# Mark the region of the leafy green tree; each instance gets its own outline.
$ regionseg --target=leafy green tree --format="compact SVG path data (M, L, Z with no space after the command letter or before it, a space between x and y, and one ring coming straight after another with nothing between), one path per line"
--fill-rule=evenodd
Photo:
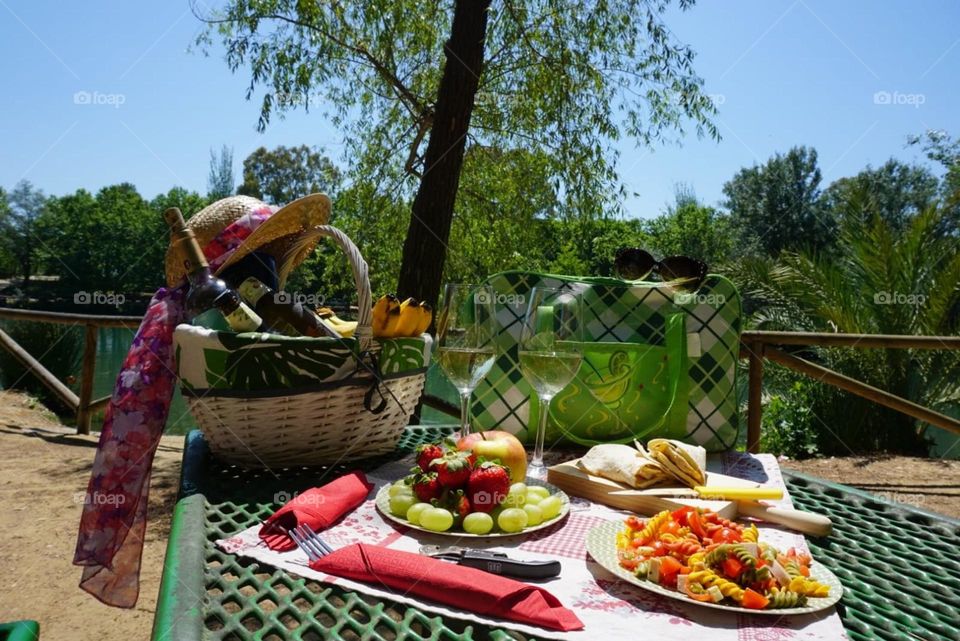
M16 262L10 248L8 243L0 243L0 275L6 276L14 274L16 269ZM6 229L10 212L9 201L7 191L0 186L0 229Z
M793 148L785 154L776 154L764 164L742 169L722 187L726 198L724 206L728 209L739 240L747 245L755 244L766 253L774 256L784 249L795 250L800 248L823 249L830 244L835 232L835 224L829 212L823 209L820 199L821 172L818 166L816 149L801 146Z
M959 330L957 310L960 305L960 244L940 232L946 210L934 204L912 218L899 231L882 217L849 216L842 222L835 256L821 253L783 251L778 260L762 256L741 262L736 278L760 307L751 320L756 329L884 334L951 335ZM943 411L955 411L960 403L960 361L955 353L944 350L863 350L839 348L813 350L807 355L837 371L926 406ZM884 450L926 455L925 427L910 418L831 387L818 385L807 388L819 437L818 451L828 454Z
M161 219L162 214L167 208L176 207L180 209L186 219L188 219L212 202L206 197L202 196L196 192L190 191L180 187L173 187L165 194L160 194L150 201L150 208L158 219Z
M37 232L37 222L46 207L47 199L42 190L35 188L28 180L20 180L7 198L8 205L6 213L0 220L2 227L0 240L6 253L12 257L16 264L18 273L22 277L24 287L28 287L31 276L36 271L38 254L42 248L42 242Z
M233 149L224 144L219 153L215 153L213 149L210 150L210 167L208 179L208 198L211 202L232 195L234 191L233 158Z
M251 89L265 85L259 125L265 127L274 112L321 102L344 135L352 175L373 181L388 197L412 202L398 285L400 294L435 300L441 284L466 149L474 144L503 149L523 149L549 157L551 181L569 213L591 217L616 207L623 190L617 189L615 141L626 136L646 145L658 142L691 121L699 134L717 135L710 118L715 109L693 68L694 51L676 41L663 20L670 0L613 0L598 7L567 1L545 4L520 0L456 0L449 4L397 0L360 3L311 3L294 0L227 0L225 7L209 16L210 28L201 41L223 40L230 69L250 68ZM677 0L682 10L691 7L693 0Z
M238 188L238 193L263 199L270 204L281 205L315 192L324 192L331 193L337 190L341 181L341 173L331 161L317 150L306 145L295 147L280 146L271 151L262 146L250 154L243 162L243 184Z
M711 267L726 263L733 257L736 241L729 217L724 215L712 207L700 204L692 192L678 189L675 203L669 207L664 214L650 221L646 226L652 247L662 256L683 255L703 260Z
M823 193L824 208L841 216L848 212L860 215L873 213L882 217L895 229L902 229L907 221L931 205L937 196L939 185L937 178L925 167L906 164L892 158L879 168L868 167L853 177L841 178L830 185Z
M908 145L917 145L921 146L929 159L943 166L947 172L942 181L942 197L949 202L955 205L960 199L960 140L955 139L949 134L942 130L929 130L920 136L912 136L908 138Z
M121 293L128 297L151 291L163 283L163 259L169 239L169 232L160 215L150 207L131 184L124 183L102 188L94 197L84 190L52 200L40 223L45 243L45 260L50 270L59 273L64 286L79 291L99 291Z

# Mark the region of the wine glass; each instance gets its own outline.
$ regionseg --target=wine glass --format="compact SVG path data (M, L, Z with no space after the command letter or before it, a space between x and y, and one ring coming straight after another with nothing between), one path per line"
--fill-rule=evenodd
M532 289L521 332L519 347L519 360L522 373L537 393L539 400L539 421L530 467L532 476L540 478L544 477L543 450L548 410L552 398L571 382L579 369L582 359L582 317L580 296L575 293L558 289L538 286Z
M495 355L494 346L494 292L489 285L446 284L437 325L437 362L450 381L458 389L461 406L461 436L470 434L469 407L470 396L481 379L488 374L493 365Z

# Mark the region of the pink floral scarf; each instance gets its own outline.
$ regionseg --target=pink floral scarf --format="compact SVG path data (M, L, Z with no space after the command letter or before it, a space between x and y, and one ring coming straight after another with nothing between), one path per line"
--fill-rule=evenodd
M108 605L131 608L135 605L139 594L139 576L147 516L148 495L153 458L166 422L176 379L173 340L174 327L186 320L183 305L187 287L183 284L175 288L160 288L153 297L120 371L107 409L86 495L73 564L84 566L80 587ZM240 244L276 210L268 206L263 206L243 216L220 232L203 250L214 269L223 264Z

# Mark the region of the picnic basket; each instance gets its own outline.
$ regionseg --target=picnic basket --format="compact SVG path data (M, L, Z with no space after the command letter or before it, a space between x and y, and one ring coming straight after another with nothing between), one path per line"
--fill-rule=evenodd
M181 323L174 332L177 373L187 406L201 428L214 455L227 462L253 467L279 467L331 464L364 458L393 451L422 393L430 351L430 336L378 339L372 337L372 299L366 263L352 240L333 226L320 225L301 233L331 238L348 257L358 294L358 325L353 338L293 337L256 332L236 334Z

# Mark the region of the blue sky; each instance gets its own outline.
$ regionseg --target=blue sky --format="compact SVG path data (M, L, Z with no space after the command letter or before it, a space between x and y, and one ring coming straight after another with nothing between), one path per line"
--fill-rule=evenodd
M717 204L722 198L722 185L740 168L801 143L817 148L826 182L891 158L924 162L918 150L903 148L907 136L932 128L960 134L960 31L960 4L953 0L750 0L702 0L689 12L670 12L669 27L698 52L697 69L719 104L720 143L686 136L681 143L644 151L622 144L621 174L631 193L627 210L635 216L655 216L671 198L676 183L690 184L704 201ZM256 147L307 143L324 147L334 159L341 153L340 135L316 113L295 112L273 121L263 135L255 131L260 102L245 100L247 73L230 74L221 56L188 51L201 27L184 0L157 2L94 1L81 3L0 0L0 66L5 88L0 133L0 185L8 188L24 177L53 195L129 180L148 198L177 185L205 192L210 148L226 143L234 148L237 180L242 159Z

